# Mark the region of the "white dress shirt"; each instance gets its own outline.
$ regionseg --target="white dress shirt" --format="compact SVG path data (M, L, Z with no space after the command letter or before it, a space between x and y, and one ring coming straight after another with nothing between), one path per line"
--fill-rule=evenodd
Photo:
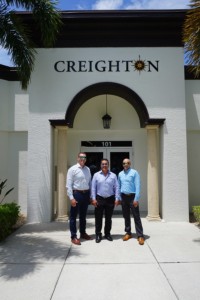
M70 168L69 169L67 173L66 185L67 191L67 195L69 196L70 200L74 199L73 192L73 190L89 190L91 185L91 175L90 170L87 166L81 167L79 163L78 163Z

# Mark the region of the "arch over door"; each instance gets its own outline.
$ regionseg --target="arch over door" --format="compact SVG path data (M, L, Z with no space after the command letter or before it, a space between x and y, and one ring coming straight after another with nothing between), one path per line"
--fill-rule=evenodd
M136 111L138 115L140 121L140 125L143 129L147 125L153 125L151 124L160 125L164 124L164 119L150 119L147 108L142 100L134 91L127 87L123 85L115 83L109 82L102 82L95 84L91 85L80 91L72 100L66 112L65 119L65 123L68 127L73 128L73 125L76 114L80 107L89 99L96 96L101 95L108 94L118 96L124 99L130 103Z

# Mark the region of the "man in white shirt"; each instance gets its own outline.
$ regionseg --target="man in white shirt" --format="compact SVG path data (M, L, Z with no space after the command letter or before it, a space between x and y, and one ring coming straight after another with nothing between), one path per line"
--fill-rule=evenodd
M80 239L77 238L77 234L76 219L79 213L80 233L80 238L87 240L93 239L86 233L86 216L88 207L90 200L90 196L91 176L90 169L85 165L86 161L86 154L82 152L78 154L77 164L68 169L67 176L66 185L68 197L69 197L71 202L70 215L70 224L71 240L73 244L77 245L81 245Z

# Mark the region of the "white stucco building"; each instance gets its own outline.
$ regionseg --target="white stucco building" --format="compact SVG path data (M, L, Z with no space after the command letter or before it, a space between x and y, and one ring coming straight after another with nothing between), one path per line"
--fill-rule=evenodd
M200 87L199 80L194 78L184 66L184 57L181 31L185 15L185 10L166 11L120 11L62 12L64 26L54 48L44 49L40 43L31 14L21 13L24 20L32 29L34 39L38 44L35 68L27 91L21 90L15 69L0 65L0 179L8 178L8 185L16 187L7 199L16 201L21 207L22 213L27 214L29 222L47 222L57 218L65 218L69 209L65 186L65 178L68 167L75 164L78 151L87 151L89 165L95 164L98 169L99 158L108 157L112 170L121 168L122 159L128 156L132 162L132 166L139 171L142 181L142 190L140 204L140 210L146 213L149 220L188 221L192 205L200 205ZM104 129L102 119L106 112L112 117L110 129Z

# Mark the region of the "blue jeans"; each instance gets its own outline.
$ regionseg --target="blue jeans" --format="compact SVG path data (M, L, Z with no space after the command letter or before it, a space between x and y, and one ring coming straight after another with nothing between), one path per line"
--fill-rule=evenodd
M72 239L77 237L77 231L76 220L78 213L79 215L79 229L81 234L87 233L86 232L86 216L90 198L90 191L83 193L76 191L74 191L73 195L75 200L78 202L75 207L71 206L70 213L70 227L71 237Z

